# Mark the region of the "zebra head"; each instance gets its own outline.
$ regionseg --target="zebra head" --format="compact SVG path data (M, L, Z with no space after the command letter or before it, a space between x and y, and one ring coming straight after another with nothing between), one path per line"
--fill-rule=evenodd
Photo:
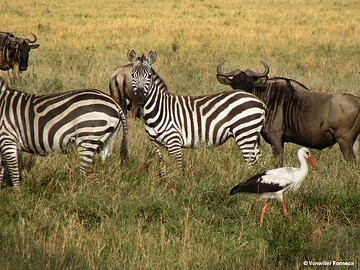
M132 77L132 84L135 97L135 102L140 106L144 105L150 88L153 83L153 71L151 65L156 61L157 55L155 51L150 51L146 57L143 53L140 57L136 57L136 53L133 49L128 52L128 60L133 64Z

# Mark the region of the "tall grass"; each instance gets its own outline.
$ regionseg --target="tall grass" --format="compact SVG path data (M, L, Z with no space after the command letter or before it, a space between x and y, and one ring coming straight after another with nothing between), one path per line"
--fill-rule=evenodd
M119 142L112 157L104 163L97 161L91 174L86 177L79 175L77 153L72 152L65 156L55 155L40 157L21 154L22 186L18 192L12 189L7 175L7 184L0 192L0 268L5 269L247 269L303 269L303 261L353 261L359 268L360 242L360 206L359 167L344 162L338 146L321 151L311 150L319 166L318 172L311 169L300 190L285 195L289 213L288 221L283 217L279 203L275 201L271 203L262 228L256 227L263 201L250 195L228 196L231 187L258 172L275 166L269 144L261 143L262 156L258 165L251 167L246 166L233 140L218 148L191 150L184 150L185 175L174 170L174 160L166 155L167 178L159 179L156 175L157 159L144 131L143 122L129 117L129 141L130 161L125 165L120 165ZM79 88L98 88L107 92L109 76L116 66L127 63L126 54L129 49L135 49L139 53L154 50L158 53L158 60L154 67L166 82L173 93L194 95L229 90L217 82L215 75L217 63L226 58L224 69L229 70L236 68L262 70L260 59L269 64L271 75L287 76L299 80L311 88L325 92L346 92L359 95L360 5L358 1L214 1L115 1L111 0L85 1L4 1L0 2L2 31L11 31L20 36L33 32L38 36L41 46L30 54L29 68L14 87L33 93L46 93ZM295 154L299 146L288 144L286 148L285 165L296 166L298 162ZM330 265L320 269L333 269Z

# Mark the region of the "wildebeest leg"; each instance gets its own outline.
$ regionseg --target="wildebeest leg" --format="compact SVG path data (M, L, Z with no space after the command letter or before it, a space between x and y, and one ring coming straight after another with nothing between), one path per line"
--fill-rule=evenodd
M276 147L272 147L274 156L275 158L275 163L277 167L282 167L283 165L283 156L284 150L283 146L279 151Z
M341 151L346 161L354 162L355 164L356 160L354 151L353 146L354 143L352 139L347 136L341 137L338 141L340 148Z
M356 160L354 148L354 144L359 136L360 126L360 116L359 111L360 107L360 100L352 106L344 107L343 110L339 110L338 114L342 114L345 107L346 109L347 115L342 118L338 122L330 123L334 126L337 127L334 131L335 138L340 147L342 153L346 161L350 161L356 163Z
M283 166L283 159L284 147L284 143L281 137L279 136L274 136L268 135L268 138L272 148L274 156L275 156L276 162L275 162L277 167L279 167Z
M360 133L359 135L355 141L355 143L353 145L353 150L355 154L355 158L359 159L357 161L360 165L360 159L359 161L360 157L359 153L360 147Z
M10 84L11 84L13 85L17 77L16 73L11 69L7 70L7 71L10 82Z

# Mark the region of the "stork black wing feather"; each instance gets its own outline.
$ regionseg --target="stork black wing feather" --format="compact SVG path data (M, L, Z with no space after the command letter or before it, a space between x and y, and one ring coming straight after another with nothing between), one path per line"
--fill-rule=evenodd
M230 195L233 195L240 192L253 193L255 194L268 193L276 192L281 190L285 187L275 183L265 183L261 182L261 180L262 176L266 175L266 172L262 172L264 173L260 173L253 176L249 179L233 187L231 191L230 190Z

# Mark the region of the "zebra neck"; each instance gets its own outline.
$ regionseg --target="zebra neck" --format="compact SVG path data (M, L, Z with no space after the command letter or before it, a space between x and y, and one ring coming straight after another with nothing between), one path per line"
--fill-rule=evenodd
M162 78L157 74L155 70L152 70L153 74L153 87L151 88L155 88L157 89L156 91L162 92L164 94L169 94L168 88L166 84Z
M172 95L168 92L167 91L163 91L160 89L154 84L149 91L149 93L146 101L144 107L144 118L145 122L148 119L152 118L160 112L166 110L166 106L167 108L169 103L169 97L170 99Z
M152 77L153 82L149 90L145 105L144 106L144 120L150 119L154 117L161 111L165 110L165 107L167 107L169 101L166 101L172 96L169 92L166 84L165 83L157 73L153 70L153 79Z

